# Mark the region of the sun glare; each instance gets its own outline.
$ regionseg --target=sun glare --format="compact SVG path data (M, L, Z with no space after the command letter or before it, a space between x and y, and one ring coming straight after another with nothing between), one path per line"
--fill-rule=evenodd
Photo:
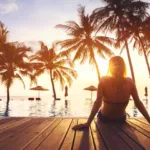
M107 75L108 67L108 65L109 59L105 60L106 59L100 59L100 58L97 60L99 68L101 75L102 76L103 76Z

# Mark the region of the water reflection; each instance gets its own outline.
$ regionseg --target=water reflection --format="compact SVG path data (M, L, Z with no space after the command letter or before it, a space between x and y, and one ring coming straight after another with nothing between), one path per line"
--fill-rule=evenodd
M6 104L6 98L2 98L2 99L0 102L0 116L30 116L57 117L88 117L89 115L94 102L95 101L93 101L89 99L74 101L63 99L62 99L59 101L55 101L55 103L51 100L47 98L42 98L42 100L40 101L35 101L37 100L32 101L28 101L28 97L13 97L13 100L10 100L10 103L8 107ZM141 115L137 109L134 105L133 100L131 100L127 108L127 113L132 117L136 117ZM148 109L148 104L145 102L147 101L143 101L144 104L147 109Z

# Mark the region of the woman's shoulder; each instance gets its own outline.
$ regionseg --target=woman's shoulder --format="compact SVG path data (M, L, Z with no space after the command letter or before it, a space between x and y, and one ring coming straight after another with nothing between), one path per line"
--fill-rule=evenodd
M111 77L109 76L102 76L100 80L105 81L103 80L107 80Z
M125 80L131 83L134 83L133 79L129 77L125 77Z
M110 76L102 76L100 80L100 82L106 83L104 82L109 82L111 78Z
M103 76L101 77L101 81L105 82L103 81L113 80L113 77L109 76ZM133 84L135 82L131 79L133 78L128 77L124 77L124 81L125 80L128 82Z

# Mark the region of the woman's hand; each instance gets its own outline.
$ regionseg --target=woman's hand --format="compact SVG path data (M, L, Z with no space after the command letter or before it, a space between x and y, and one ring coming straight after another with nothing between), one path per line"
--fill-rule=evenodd
M86 128L87 128L91 125L87 123L83 123L85 124L80 124L76 125L73 127L71 128L74 130L80 130Z

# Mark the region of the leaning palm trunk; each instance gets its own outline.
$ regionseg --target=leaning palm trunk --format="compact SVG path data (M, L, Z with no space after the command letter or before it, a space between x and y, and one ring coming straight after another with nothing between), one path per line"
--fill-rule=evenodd
M150 77L150 68L149 64L146 53L143 42L138 34L138 37L140 41L144 55L146 63L148 69L149 75Z
M135 80L133 68L130 55L128 46L127 41L125 38L125 44L128 58L130 69L132 78L135 84Z
M7 87L7 101L6 105L5 116L8 116L9 103L10 99L9 87Z
M93 51L92 47L90 47L92 55L91 58L92 56L96 69L99 82L100 80L100 71L95 57Z
M129 51L129 49L126 37L125 38L124 40L125 44L126 50L129 63L131 74L132 78L135 84L135 79L134 72L131 59ZM122 26L123 35L125 35L125 31L123 27ZM123 23L123 22L122 21L122 23Z
M94 62L96 69L98 77L99 82L100 80L100 73L98 65L94 56Z
M52 75L52 70L50 70L50 77L52 86L53 92L54 100L56 100L56 93L54 83Z

